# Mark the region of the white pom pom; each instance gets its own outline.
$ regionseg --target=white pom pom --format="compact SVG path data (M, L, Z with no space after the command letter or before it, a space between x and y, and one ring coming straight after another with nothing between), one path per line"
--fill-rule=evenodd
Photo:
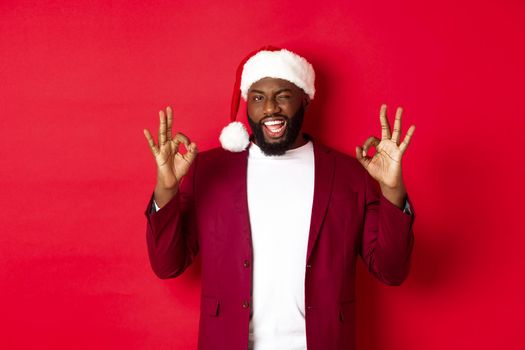
M235 121L230 123L222 129L219 139L223 148L229 151L234 152L241 152L246 149L249 143L249 136L247 131L245 127L240 121Z

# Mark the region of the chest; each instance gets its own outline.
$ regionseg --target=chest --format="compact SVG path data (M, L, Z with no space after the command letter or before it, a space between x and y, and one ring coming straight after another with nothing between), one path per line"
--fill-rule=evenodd
M311 211L314 189L314 162L313 157L310 159L290 160L285 162L277 162L265 159L248 160L247 177L247 196L249 213L251 218L255 219L260 216L263 218L278 220L289 220L295 218L303 217Z

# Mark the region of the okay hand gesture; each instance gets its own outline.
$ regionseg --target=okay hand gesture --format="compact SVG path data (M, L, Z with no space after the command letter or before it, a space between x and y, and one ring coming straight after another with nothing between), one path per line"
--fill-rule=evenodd
M386 114L387 105L382 104L380 111L380 120L382 132L382 136L380 140L373 136L369 137L364 143L362 147L356 147L356 157L372 177L378 181L384 194L388 191L397 191L399 196L403 196L406 192L404 187L401 164L402 158L409 144L415 129L414 125L410 126L402 142L400 144L401 132L401 123L403 111L401 107L397 108L393 130L392 134ZM367 156L367 152L371 146L376 148L375 154L371 157ZM399 202L397 197L393 202Z
M181 179L188 171L196 156L198 151L195 143L191 142L188 137L178 131L172 138L173 112L171 107L167 107L166 112L162 111L159 112L160 123L158 137L158 145L156 145L148 129L144 129L144 134L146 138L157 165L157 185L155 191L155 199L160 207L164 204L176 193ZM185 146L187 152L183 153L179 152L179 147L181 143Z

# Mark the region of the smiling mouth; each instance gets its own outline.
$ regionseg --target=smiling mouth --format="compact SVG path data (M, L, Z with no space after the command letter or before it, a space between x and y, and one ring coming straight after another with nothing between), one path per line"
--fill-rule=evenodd
M287 125L287 121L285 119L281 118L269 118L262 122L264 133L270 138L279 138L283 136L286 130Z

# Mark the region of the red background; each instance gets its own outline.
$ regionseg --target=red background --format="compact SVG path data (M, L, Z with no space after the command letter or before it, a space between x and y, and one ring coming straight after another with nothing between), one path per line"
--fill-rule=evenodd
M418 126L404 162L405 180L418 212L412 274L399 288L381 286L359 265L357 330L359 349L524 349L524 230L518 222L523 210L523 121L524 3L520 1L321 1L220 1L4 1L0 2L0 228L0 349L73 348L188 349L196 346L200 286L198 263L177 280L157 280L150 268L146 253L144 209L155 182L155 167L142 133L144 127L157 131L157 111L167 105L174 106L176 126L197 142L201 151L218 145L218 132L227 121L236 65L248 52L267 44L286 47L307 57L317 70L317 95L307 115L309 131L320 141L350 154L371 134L380 135L378 113L381 102L389 103L391 120L396 105L405 107L405 123Z

